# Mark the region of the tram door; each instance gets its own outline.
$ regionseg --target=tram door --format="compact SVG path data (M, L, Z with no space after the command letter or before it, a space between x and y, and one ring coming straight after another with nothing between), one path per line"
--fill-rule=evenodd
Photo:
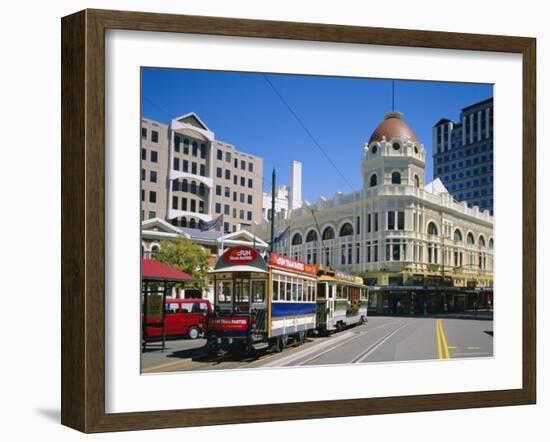
M267 331L267 289L266 285L267 281L265 279L251 280L251 311L250 309L251 317L252 334L261 334Z
M334 314L335 301L336 293L336 285L334 284L327 284L327 319L329 319L333 318Z
M234 311L242 313L248 313L250 309L250 284L251 282L249 277L239 275L238 279L235 279L234 292Z

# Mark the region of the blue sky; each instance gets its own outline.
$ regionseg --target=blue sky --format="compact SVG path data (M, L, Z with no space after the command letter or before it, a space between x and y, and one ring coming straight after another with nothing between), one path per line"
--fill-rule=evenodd
M347 180L342 178L300 125L262 74L170 69L144 68L142 72L142 111L144 117L167 123L174 117L195 111L215 134L216 139L233 144L238 150L264 157L264 188L267 192L271 187L271 172L274 166L277 174L277 184L289 184L289 163L295 159L303 163L303 198L313 203L321 194L329 198L337 191L348 193L361 188L360 164L362 151L372 132L392 106L392 80L268 74L269 79ZM397 80L395 84L395 110L402 112L406 121L427 149L426 180L431 181L433 175L431 154L433 125L442 117L457 121L462 107L492 96L492 85Z

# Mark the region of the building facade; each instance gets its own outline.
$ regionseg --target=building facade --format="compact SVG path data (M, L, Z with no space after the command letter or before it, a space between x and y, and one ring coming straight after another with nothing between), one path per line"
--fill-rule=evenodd
M142 118L142 220L160 217L179 227L198 228L201 223L210 221L215 217L224 214L224 231L234 231L260 221L262 216L263 162L261 158L238 151L234 146L215 139L215 135L195 113L190 113L174 119L168 125Z
M336 193L331 199L320 198L315 204L306 204L289 212L287 219L276 217L276 230L280 231L290 224L291 232L287 241L278 246L278 251L297 259L329 266L345 272L363 276L371 287L373 307L380 311L392 311L398 299L402 305L418 310L424 302L429 303L431 310L440 310L449 302L453 308L465 307L473 302L474 297L467 298L468 293L478 296L482 289L492 293L493 245L493 219L489 212L455 200L439 179L425 186L425 149L397 111L387 114L365 145L361 167L363 188L351 194ZM266 221L255 230L262 239L269 239L269 225Z
M282 185L278 186L275 190L275 212L280 217L286 219L289 211L301 207L303 202L302 197L302 162L294 160L290 164L290 186ZM268 192L263 192L263 204L262 213L263 221L269 221L271 218L272 202L272 195Z
M493 214L493 99L489 98L480 102L473 104L462 109L459 123L446 119L442 119L433 126L433 149L434 179L439 178L454 198L460 201L466 201L470 207L476 206Z

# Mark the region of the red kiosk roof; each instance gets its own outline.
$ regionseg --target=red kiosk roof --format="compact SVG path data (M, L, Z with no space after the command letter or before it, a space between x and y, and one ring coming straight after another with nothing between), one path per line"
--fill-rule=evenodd
M178 281L195 282L200 280L187 273L182 272L177 269L159 261L148 259L142 259L142 278L150 280Z

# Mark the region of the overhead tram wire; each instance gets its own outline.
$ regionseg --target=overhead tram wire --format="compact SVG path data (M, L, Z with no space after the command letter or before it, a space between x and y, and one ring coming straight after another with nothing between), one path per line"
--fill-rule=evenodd
M292 108L266 74L262 74L264 78L289 111L293 116L298 123L306 133L313 142L314 144L322 153L344 181L350 188L354 194L356 191L342 172L338 168L311 132Z

